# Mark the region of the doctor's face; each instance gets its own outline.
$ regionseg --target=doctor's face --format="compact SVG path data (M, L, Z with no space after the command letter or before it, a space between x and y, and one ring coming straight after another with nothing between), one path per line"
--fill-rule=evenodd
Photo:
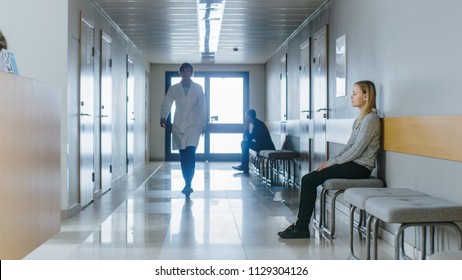
M191 68L186 67L186 68L181 69L180 71L180 75L183 81L184 80L189 80L191 77L193 72Z

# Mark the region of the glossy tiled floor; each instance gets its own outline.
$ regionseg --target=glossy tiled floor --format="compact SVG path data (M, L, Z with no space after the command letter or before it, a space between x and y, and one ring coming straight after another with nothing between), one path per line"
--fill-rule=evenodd
M149 163L138 169L126 179L117 181L109 192L75 216L62 222L62 231L26 257L26 259L137 259L160 259L164 260L181 259L231 259L235 260L296 259L329 260L349 258L347 225L344 217L337 220L336 239L329 240L321 236L317 230L312 229L312 238L301 240L285 240L278 238L277 232L284 229L296 219L298 196L298 189L278 187L267 188L250 177L235 172L231 167L234 163L206 163L198 162L193 183L194 192L188 200L180 193L183 185L179 163ZM379 258L389 259L392 249L384 243L380 245ZM357 240L358 249L360 253L364 243Z

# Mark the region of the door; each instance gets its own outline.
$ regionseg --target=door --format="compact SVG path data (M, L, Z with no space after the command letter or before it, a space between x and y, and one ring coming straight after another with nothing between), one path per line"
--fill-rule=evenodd
M317 168L321 163L327 160L326 124L326 120L328 116L327 99L327 27L324 27L316 33L313 39L312 62L313 92L313 108L314 110L312 115L314 122L314 134L313 157L313 168Z
M127 69L126 92L126 141L127 145L126 150L126 169L127 173L131 173L133 171L134 161L134 138L135 116L134 97L135 85L134 64L132 60L127 55Z
M208 161L239 161L241 154L240 144L243 138L243 127L244 113L248 108L248 92L249 86L248 77L248 72L195 72L192 80L202 86L205 94L208 111L208 118L209 124L203 137L200 138L196 156L197 160ZM172 150L171 127L170 123L174 121L175 104L173 105L166 129L166 160L179 160L178 150ZM177 72L167 72L167 85L169 86L182 81Z
M287 81L287 54L283 54L285 55L281 58L280 70L281 68L280 79L280 90L281 94L280 98L281 106L281 113L280 117L282 122L285 122L287 119L287 86L288 88Z
M311 122L311 103L310 99L311 95L310 88L310 44L308 39L300 45L300 69L299 67L300 75L300 85L299 89L300 103L300 113L299 117L300 121L300 139L299 143L300 165L301 176L311 171L311 164L310 156L312 137L310 126Z
M101 46L101 98L100 117L101 125L100 123L101 130L100 147L101 155L100 153L101 161L101 183L102 193L107 192L110 188L112 180L112 124L112 48L112 39L102 31Z
M243 130L242 126L244 119L245 110L248 109L247 99L248 77L245 73L227 74L223 73L210 76L209 80L210 86L207 94L209 102L209 124L206 136L208 146L206 159L214 161L222 160L233 161L239 161L241 156L241 149L240 144L243 138Z
M80 82L79 111L80 115L79 120L79 146L80 168L80 202L82 208L86 206L93 201L94 177L94 89L94 25L89 20L81 19L80 64Z
M149 82L150 74L146 70L145 75L145 125L145 144L144 142L145 150L145 162L149 162L150 161L149 154L149 126L150 122L149 109L149 89L150 91Z

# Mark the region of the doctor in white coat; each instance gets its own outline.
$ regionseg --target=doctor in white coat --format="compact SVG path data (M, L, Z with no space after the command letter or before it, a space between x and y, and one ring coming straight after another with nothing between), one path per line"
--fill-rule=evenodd
M196 158L195 160L196 149L198 145L200 136L205 132L207 121L207 112L204 92L202 86L192 81L191 77L193 74L193 66L188 63L183 63L180 67L179 72L182 79L180 83L170 86L161 107L161 118L160 123L162 127L165 127L167 118L170 113L173 102L176 104L176 108L172 127L173 145L173 150L179 150L180 154L180 159L183 177L185 181L185 186L182 191L188 197L193 191L191 184L194 175Z

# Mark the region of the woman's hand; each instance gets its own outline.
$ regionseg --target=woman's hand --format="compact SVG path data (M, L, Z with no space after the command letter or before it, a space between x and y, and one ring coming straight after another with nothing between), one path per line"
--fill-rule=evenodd
M317 171L320 171L328 167L327 164L327 162L324 162L321 164L320 165L317 169Z
M165 128L166 124L166 119L161 118L160 123L161 127Z

